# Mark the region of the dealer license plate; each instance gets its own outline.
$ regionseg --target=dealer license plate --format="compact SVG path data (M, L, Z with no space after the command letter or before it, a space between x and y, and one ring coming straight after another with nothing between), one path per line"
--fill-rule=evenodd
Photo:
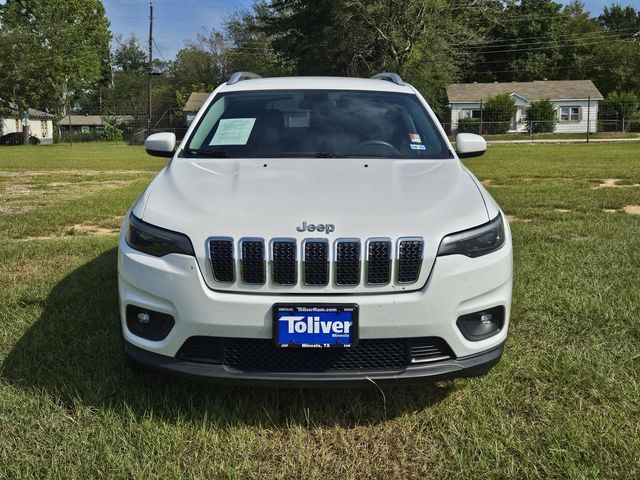
M277 346L289 348L341 348L354 346L357 342L357 332L358 306L353 304L329 305L305 305L275 304L273 308L273 325L274 339Z

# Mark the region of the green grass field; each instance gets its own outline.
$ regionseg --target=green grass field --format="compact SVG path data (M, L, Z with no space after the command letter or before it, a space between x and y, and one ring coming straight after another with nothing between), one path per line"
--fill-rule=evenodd
M515 286L510 336L502 362L485 378L442 382L419 387L358 390L278 390L223 387L131 373L120 349L116 283L116 233L123 214L165 161L146 156L141 148L115 145L0 147L0 478L204 478L517 478L636 479L640 477L640 215L634 214L640 204L640 144L493 146L485 156L467 162L511 217L515 251Z

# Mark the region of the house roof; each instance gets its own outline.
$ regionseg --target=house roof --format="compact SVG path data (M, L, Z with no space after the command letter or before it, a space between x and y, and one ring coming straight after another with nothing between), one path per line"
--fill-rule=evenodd
M71 126L103 126L104 124L105 117L100 115L77 115L71 114ZM118 122L126 122L131 120L134 118L129 115L120 115L118 116L108 116L106 120L112 119ZM69 126L69 114L60 120L59 124L65 126Z
M185 105L182 111L189 112L195 112L199 111L199 110L206 100L209 97L210 93L204 92L193 92L190 96Z
M15 118L20 118L21 116L18 107L15 103L11 102L4 102L0 99L0 107L3 104L7 106L4 111L5 115L7 112ZM29 118L48 119L53 119L54 115L41 111L32 108L28 108ZM0 113L0 117L3 117L2 113Z
M480 83L452 84L447 86L447 94L450 103L471 102L477 103L501 93L514 93L528 101L536 101L546 98L552 100L575 99L586 99L590 96L592 100L603 100L603 97L591 80L559 80L545 81L495 83Z

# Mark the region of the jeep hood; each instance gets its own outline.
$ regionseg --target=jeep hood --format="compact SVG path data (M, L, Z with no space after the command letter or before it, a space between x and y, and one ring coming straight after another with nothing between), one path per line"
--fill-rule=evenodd
M222 236L238 239L245 237L260 237L268 240L278 237L308 238L325 236L330 239L388 237L395 241L398 237L419 236L425 238L425 258L435 259L440 240L447 234L485 223L489 218L483 197L468 171L457 160L329 159L199 159L176 158L154 180L134 208L134 213L148 223L187 234L191 238L201 269L207 269L206 242L209 237ZM334 224L336 230L329 234L317 232L300 232L295 228L303 224ZM214 281L205 274L209 284Z

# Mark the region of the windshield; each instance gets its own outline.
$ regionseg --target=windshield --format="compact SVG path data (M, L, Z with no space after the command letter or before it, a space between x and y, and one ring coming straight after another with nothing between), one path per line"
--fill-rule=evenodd
M411 94L360 91L312 90L275 91L226 93L216 97L199 122L189 140L185 151L187 155L221 157L263 158L284 157L376 157L430 159L449 157L448 149L442 137L419 100Z

